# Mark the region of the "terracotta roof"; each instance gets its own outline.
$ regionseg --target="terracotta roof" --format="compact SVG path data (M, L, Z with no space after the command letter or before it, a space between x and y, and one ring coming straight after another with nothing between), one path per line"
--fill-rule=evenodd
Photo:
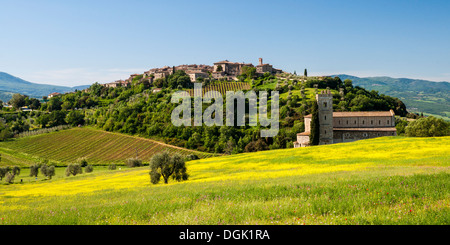
M312 118L312 114L310 114L305 116L303 117L305 118Z
M360 127L356 128L333 128L333 131L377 131L392 132L396 131L396 128L394 127L375 128L367 128Z
M373 117L371 116L383 117L394 116L395 114L392 110L388 111L364 111L346 112L333 112L333 117Z
M297 136L309 136L310 134L310 132L305 132L301 133L298 133Z

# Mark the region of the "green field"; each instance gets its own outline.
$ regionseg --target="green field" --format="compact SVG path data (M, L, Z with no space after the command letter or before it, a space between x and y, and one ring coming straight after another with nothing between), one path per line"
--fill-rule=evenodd
M450 158L449 149L450 137L426 138L385 137L349 143L305 148L268 151L210 158L187 162L190 179L185 182L151 185L148 167L110 171L103 167L95 167L93 173L78 175L74 177L55 176L53 180L45 180L40 175L37 180L29 179L21 184L0 185L0 224L196 224L290 224L294 225L325 224L450 224ZM20 178L28 172L23 168ZM62 174L64 168L60 168L58 176Z
M4 142L0 142L0 153L2 157L0 165L8 165L27 166L44 160L48 160L58 166L63 166L75 161L79 158L85 157L90 164L97 165L106 165L112 163L123 164L126 159L137 156L144 161L149 161L154 154L162 151L177 152L183 155L187 155L194 154L201 158L213 156L212 154L195 151L164 144L158 141L115 133L107 132L90 128L73 128L73 129L38 135Z

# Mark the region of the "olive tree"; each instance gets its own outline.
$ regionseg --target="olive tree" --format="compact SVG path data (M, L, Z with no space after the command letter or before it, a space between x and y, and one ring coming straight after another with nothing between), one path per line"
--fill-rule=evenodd
M77 174L81 174L82 173L82 169L81 164L77 163L71 163L73 164L69 164L66 169L65 174L67 177L71 175L76 176Z
M12 173L15 177L15 175L20 175L21 169L20 167L16 166L14 166L11 171L11 175Z
M9 171L6 175L5 181L8 183L12 184L14 180L15 176L15 175L10 172Z
M12 167L8 167L0 168L0 179L1 179L6 176L5 181L9 183L13 183L14 179L16 175L20 175L20 167L16 166Z
M41 171L43 175L47 177L48 179L52 179L52 176L55 176L55 167L53 166L48 166L47 164L43 164L41 167Z
M91 165L87 165L85 168L85 172L88 173L94 172L93 171L93 166Z
M33 164L35 165L30 166L30 175L28 176L33 177L37 177L39 173L39 168L41 167L37 164Z
M158 184L162 176L166 185L170 177L175 180L180 181L188 179L187 169L183 158L180 154L176 153L172 156L166 151L166 152L159 153L153 156L150 162L150 173L151 182L154 184Z
M2 180L10 170L10 167L0 167L0 180Z

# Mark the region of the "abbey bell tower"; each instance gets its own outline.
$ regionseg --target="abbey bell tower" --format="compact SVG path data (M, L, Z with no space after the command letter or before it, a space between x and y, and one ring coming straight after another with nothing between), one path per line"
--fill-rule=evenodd
M333 97L331 91L327 89L316 95L316 99L318 104L320 130L319 145L333 144L333 105L332 101Z

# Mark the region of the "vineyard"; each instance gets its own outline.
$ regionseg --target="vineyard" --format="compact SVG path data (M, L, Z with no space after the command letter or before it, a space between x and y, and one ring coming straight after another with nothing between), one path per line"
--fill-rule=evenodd
M223 96L224 94L225 96L227 91L235 91L233 92L239 91L250 90L251 88L250 84L245 82L226 82L222 83L211 85L206 86L202 88L202 96L206 97L207 98L212 98L217 96L217 95L221 96L217 93L219 93ZM190 96L194 96L194 89L188 89L187 92L188 92ZM209 92L212 91L214 92L205 96L204 95L208 92Z
M1 163L4 165L17 165L25 166L44 159L54 162L58 165L65 165L82 157L87 158L88 162L92 164L103 165L111 163L123 164L125 159L137 156L147 163L154 154L162 151L177 152L184 156L194 154L201 158L206 158L212 156L212 154L195 151L169 145L153 140L87 128L75 128L71 129L29 137L22 138L11 141L0 143L0 152L2 156Z

